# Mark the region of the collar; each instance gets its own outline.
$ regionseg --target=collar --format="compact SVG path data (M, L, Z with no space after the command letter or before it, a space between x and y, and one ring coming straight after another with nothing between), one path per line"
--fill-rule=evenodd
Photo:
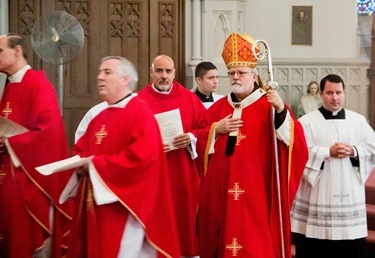
M129 94L120 100L113 104L108 104L108 102L106 102L108 107L115 108L122 108L126 106L126 105L130 100L138 95L137 93L131 93Z
M341 110L333 112L327 110L322 106L317 110L319 110L324 117L324 118L328 120L333 119L345 119L345 109L342 108Z
M210 94L208 96L202 93L198 90L198 87L194 92L202 102L214 102L213 95L211 91Z
M31 66L30 65L26 65L17 72L11 76L9 77L8 78L9 82L14 83L16 83L21 82L27 70L31 69Z
M113 104L115 105L121 102L128 97L131 96L132 93L130 93L124 97Z
M247 97L241 101L240 102L236 102L235 99L234 94L232 93L227 96L227 99L230 105L235 109L241 109L245 108L260 98L266 93L262 88L258 88L258 89L254 91Z

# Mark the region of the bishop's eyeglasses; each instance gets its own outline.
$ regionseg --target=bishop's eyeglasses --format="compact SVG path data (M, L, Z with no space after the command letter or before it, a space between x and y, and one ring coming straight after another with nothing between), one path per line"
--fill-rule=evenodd
M228 76L233 78L235 75L236 74L239 76L237 77L241 77L241 78L245 76L245 75L250 73L252 72L240 71L229 71L227 72Z

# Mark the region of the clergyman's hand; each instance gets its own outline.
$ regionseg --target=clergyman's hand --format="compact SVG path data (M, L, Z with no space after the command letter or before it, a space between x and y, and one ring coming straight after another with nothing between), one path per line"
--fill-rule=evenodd
M218 134L224 134L231 133L229 132L240 130L238 129L242 127L243 121L239 118L232 118L232 114L230 114L222 119L216 123L215 129L215 133Z
M174 138L173 143L173 145L177 148L185 148L189 146L191 142L189 135L186 133L184 133Z
M347 143L340 142L336 142L335 144L330 147L330 155L331 157L342 158L352 157L354 155L354 151L352 146L345 144Z
M88 173L88 165L86 164L80 167L76 168L75 172L79 175L82 176Z
M281 98L276 89L268 89L267 92L267 99L270 104L274 107L277 113L279 113L283 111L285 107L283 100Z
M6 151L5 140L7 138L3 137L0 137L0 153L2 153Z

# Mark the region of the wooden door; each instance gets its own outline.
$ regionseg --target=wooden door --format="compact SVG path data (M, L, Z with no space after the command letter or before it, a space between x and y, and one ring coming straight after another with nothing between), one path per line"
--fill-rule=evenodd
M68 138L71 146L74 140L74 133L80 121L88 109L101 101L97 93L96 80L97 71L101 58L108 55L120 55L129 59L137 68L139 75L138 89L142 88L150 81L149 68L154 57L160 54L167 54L174 59L176 66L176 79L183 83L185 82L185 51L184 26L185 0L106 0L74 0L66 1L18 0L9 2L10 24L10 32L19 33L29 42L27 49L29 56L28 60L33 68L45 70L50 81L57 87L59 75L59 66L44 62L33 52L30 41L33 25L41 16L45 16L54 11L65 11L77 18L84 30L85 40L82 51L78 57L72 61L63 65L63 116Z

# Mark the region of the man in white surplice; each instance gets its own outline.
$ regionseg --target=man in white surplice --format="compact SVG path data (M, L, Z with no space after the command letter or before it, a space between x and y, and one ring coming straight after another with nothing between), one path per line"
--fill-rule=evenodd
M299 119L304 129L309 152L309 158L296 196L291 211L292 228L296 249L296 258L323 257L327 249L337 257L348 257L352 258L365 257L365 238L367 234L367 227L365 197L365 183L374 166L375 154L375 133L363 116L350 110L343 108L345 97L345 84L341 77L333 73L323 78L320 83L320 92L323 102L322 107L305 115Z

